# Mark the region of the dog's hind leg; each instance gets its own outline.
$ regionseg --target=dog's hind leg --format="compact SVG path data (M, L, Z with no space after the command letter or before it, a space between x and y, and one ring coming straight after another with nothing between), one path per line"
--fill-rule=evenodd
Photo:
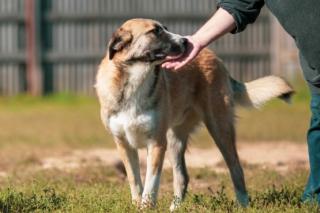
M248 206L248 197L246 189L243 171L240 163L236 148L235 139L235 133L233 113L232 109L222 109L222 112L220 107L219 112L214 110L206 113L206 116L204 120L206 126L210 134L214 139L225 160L230 172L233 183L235 190L236 196L239 202L243 206Z
M156 201L159 187L161 174L166 148L166 141L165 136L163 140L153 141L148 144L147 151L147 167L145 183L143 192L142 197L142 208L143 208L156 205Z
M133 204L139 205L141 200L142 191L143 191L142 183L140 174L139 159L138 155L137 150L129 146L126 142L119 139L116 139L117 148L125 167L130 187L132 199Z

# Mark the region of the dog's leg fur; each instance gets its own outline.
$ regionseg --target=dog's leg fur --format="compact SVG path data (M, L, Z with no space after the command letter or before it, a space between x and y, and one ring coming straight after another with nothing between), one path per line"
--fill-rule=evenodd
M244 207L248 205L248 197L245 184L243 171L240 162L236 149L235 138L235 131L233 119L234 119L233 111L231 107L225 106L225 111L219 112L213 108L209 111L205 113L206 117L204 120L206 126L210 134L214 139L225 160L230 172L233 183L235 190L236 196L240 204Z
M176 127L169 129L167 133L168 147L168 154L169 160L173 169L173 177L174 199L171 204L170 211L173 211L179 207L185 196L187 190L189 179L188 173L185 160L185 153L189 136L194 129L197 125L199 121L199 117L193 112L186 115L186 122Z
M139 160L138 154L136 149L134 149L127 144L126 142L122 141L118 138L115 139L117 146L117 148L122 160L125 167L130 187L132 199L132 202L137 205L139 205L141 201L141 197L143 189L140 173Z
M160 182L161 173L166 149L166 140L165 138L162 140L155 141L149 143L147 149L147 167L145 183L143 192L142 197L142 208L155 205Z
M177 208L183 199L184 198L189 180L189 177L187 171L184 154L185 153L189 132L185 131L185 132L181 131L182 129L177 128L173 129L169 129L167 133L168 145L168 156L173 169L173 177L174 199L170 207L170 212Z

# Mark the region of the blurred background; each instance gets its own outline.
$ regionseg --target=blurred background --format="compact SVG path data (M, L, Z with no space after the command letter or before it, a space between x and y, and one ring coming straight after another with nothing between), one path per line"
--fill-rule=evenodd
M155 19L164 23L171 31L184 35L193 33L213 14L216 8L216 1L211 0L78 0L0 0L0 95L11 96L27 92L38 95L43 94L67 92L71 94L94 95L93 87L96 68L105 51L107 43L113 31L127 19L137 17L143 17ZM242 33L235 35L227 35L210 46L224 60L232 75L239 80L250 80L270 74L277 74L292 78L299 70L296 49L293 41L283 30L272 15L264 8L257 21Z

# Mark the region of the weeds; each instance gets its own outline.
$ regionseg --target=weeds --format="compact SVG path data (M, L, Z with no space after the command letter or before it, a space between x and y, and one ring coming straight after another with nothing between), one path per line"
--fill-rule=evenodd
M31 173L27 176L13 177L10 183L3 183L3 185L10 185L11 187L0 190L0 211L5 212L76 212L106 212L110 213L135 212L139 212L136 207L132 205L127 181L119 180L115 172L106 172L106 170L114 170L111 168L100 167L94 168L82 168L77 171L70 172L66 172L55 170L48 172ZM300 198L302 194L304 182L306 178L301 178L306 171L301 170L291 173L279 180L279 176L270 175L270 171L260 170L257 172L253 172L249 175L256 178L255 182L248 182L249 188L250 202L248 208L243 208L235 200L231 180L226 179L226 174L206 173L207 175L191 181L191 186L185 200L177 211L178 213L191 212L200 213L219 212L223 213L228 212L242 213L247 212L269 212L297 212L316 213L320 210L318 206L301 202ZM172 191L172 179L167 177L162 180L158 203L156 209L148 209L144 211L148 213L161 212L168 212L169 207L173 198ZM277 185L264 187L261 183L268 177L272 183L279 181ZM192 169L190 175L192 176L205 172L202 170ZM80 175L85 176L91 181L80 181L76 178ZM202 184L211 182L209 187L193 185L196 183ZM168 176L168 170L163 175ZM101 176L106 176L102 180ZM217 188L218 190L210 189L212 188Z
M39 192L32 192L31 194L27 194L22 192L17 191L11 187L7 189L0 192L0 207L1 211L5 213L14 212L33 212L37 211L46 212L51 212L54 210L61 209L67 201L66 196L62 194L56 192L54 188L46 188Z
M1 178L0 199L0 211L7 213L18 212L139 212L131 203L128 184L121 179L116 171L112 168L99 167L81 168L77 171L70 172L55 170L41 171L27 170L23 169L26 165L30 168L38 164L41 157L58 150L59 152L91 147L114 147L113 142L104 129L99 117L99 107L96 98L78 97L62 94L40 98L35 98L24 96L9 98L0 98L0 117L1 123L0 130L0 155L2 159L0 166L2 170L14 170L8 180ZM280 212L305 212L312 213L320 212L318 206L302 203L300 199L307 176L306 170L296 170L285 175L281 175L275 171L260 170L256 168L246 167L246 178L251 197L249 208L242 208L234 199L233 188L228 175L217 173L207 168L203 169L190 169L191 188L178 212ZM238 110L238 140L255 141L281 140L301 142L305 142L305 132L308 125L309 114L307 92L305 87L298 86L292 107L277 101L272 102L259 111ZM158 205L155 209L146 210L145 212L168 212L169 206L172 199L172 175L166 170L163 175ZM194 137L192 146L206 147L212 144L207 134L202 131ZM220 189L214 192L210 187Z

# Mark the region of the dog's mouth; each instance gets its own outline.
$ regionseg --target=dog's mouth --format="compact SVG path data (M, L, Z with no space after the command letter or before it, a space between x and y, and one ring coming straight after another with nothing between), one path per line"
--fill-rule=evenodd
M184 55L184 52L182 52L180 53L168 55L165 57L165 60L168 61L177 59Z
M154 50L153 53L153 58L156 60L162 60L166 58L167 57L167 53L164 53L166 52L160 49L156 49L158 50Z
M164 59L164 61L170 61L175 60L183 56L185 53L186 52L188 43L186 39L183 39L182 43L180 44L178 44L172 45L169 52Z
M148 60L153 62L154 61L172 60L176 59L180 57L184 54L184 51L174 52L167 51L159 49L158 50L150 51L148 51L144 54Z
M161 51L163 50L155 51L154 53L154 57L158 60L166 61L170 60L174 60L179 58L183 55L184 55L186 48L182 47L174 47L176 48L172 48L168 51Z
M155 62L159 62L161 63L170 60L174 60L180 58L185 53L186 49L186 47L185 46L177 45L173 45L165 48L158 48L146 50L141 56L131 58L130 60L133 61L133 60L138 61Z
M148 57L151 58L152 61L159 61L164 62L170 60L174 60L179 58L184 55L186 50L187 50L188 44L188 40L184 38L177 42L178 43L172 42L171 44L164 48L160 48L149 51L149 53Z
M177 59L178 59L184 55L184 52L179 52L181 53L173 53L175 54L171 53L172 54L161 53L155 54L155 57L153 61L156 61L162 63L169 61L173 61Z
M154 51L147 51L144 53L142 58L141 59L151 62L160 61L165 59L166 58L166 54L165 53L160 51L161 50L156 50Z

